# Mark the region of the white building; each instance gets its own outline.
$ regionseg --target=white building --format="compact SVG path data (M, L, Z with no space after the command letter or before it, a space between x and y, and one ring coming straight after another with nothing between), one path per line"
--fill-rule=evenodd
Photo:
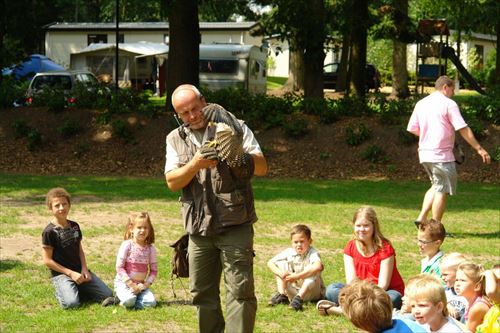
M45 26L45 52L48 57L63 66L69 68L70 64L70 54L78 52L93 43L116 43L115 23L55 23ZM235 43L261 46L263 37L255 37L251 35L261 26L258 22L200 22L201 44L220 43ZM135 43L143 41L154 43L168 43L169 35L169 24L164 22L145 22L127 23L119 24L119 43Z

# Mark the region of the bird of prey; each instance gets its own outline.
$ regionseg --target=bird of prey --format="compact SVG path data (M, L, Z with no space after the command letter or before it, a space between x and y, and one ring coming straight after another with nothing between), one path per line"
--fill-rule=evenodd
M217 104L208 104L202 111L205 118L208 122L207 126L206 135L203 146L206 150L212 148L216 150L218 159L226 162L231 167L239 167L246 163L248 158L244 153L243 148L243 127L233 114L224 109L223 107Z

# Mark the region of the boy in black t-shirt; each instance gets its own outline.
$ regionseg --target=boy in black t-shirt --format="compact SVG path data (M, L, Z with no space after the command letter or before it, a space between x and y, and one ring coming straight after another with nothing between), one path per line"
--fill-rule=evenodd
M53 188L46 194L46 202L49 209L52 213L53 217L42 233L43 262L47 265L52 275L52 283L55 289L55 294L58 301L62 308L70 308L80 306L80 300L91 300L100 302L113 295L112 290L108 287L93 273L88 270L84 252L81 243L82 237L82 233L78 224L67 219L70 208L70 196L68 192L62 188Z

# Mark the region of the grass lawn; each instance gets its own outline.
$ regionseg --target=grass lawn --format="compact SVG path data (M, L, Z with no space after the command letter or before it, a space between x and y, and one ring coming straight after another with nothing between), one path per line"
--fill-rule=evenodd
M269 90L274 89L281 88L287 80L289 78L285 77L276 77L268 76L267 79L267 89Z
M175 287L177 298L173 296L170 284L170 261L172 250L168 245L178 238L183 232L177 193L169 192L161 178L139 178L28 176L0 174L0 332L100 331L117 332L195 332L197 327L196 311L193 306L180 305L178 301L189 298L177 280ZM425 182L358 181L308 181L255 179L254 186L259 221L255 224L255 276L258 305L256 332L328 332L351 331L354 327L343 317L319 317L313 304L307 304L303 313L297 313L284 306L272 308L266 306L268 298L274 293L275 281L265 264L273 255L289 245L289 230L295 223L305 223L311 227L315 246L319 251L325 264L323 278L326 284L344 280L342 249L352 235L351 219L354 212L360 205L371 204L378 213L383 232L392 242L396 250L398 267L405 280L419 272L420 258L416 243L416 230L412 222L418 212L423 194L429 185ZM111 286L115 273L115 256L122 239L124 225L129 211L146 211L150 213L156 234L156 244L159 254L159 276L152 288L159 302L158 308L141 311L128 311L119 307L103 308L96 304L87 304L76 310L61 310L54 297L48 271L41 261L41 233L50 218L49 212L44 205L44 194L55 185L65 187L72 195L71 218L80 223L84 237L84 246L89 267ZM450 197L444 222L446 227L455 237L446 239L442 248L445 252L460 251L488 268L500 261L500 218L499 211L500 193L498 185L460 182L457 197Z

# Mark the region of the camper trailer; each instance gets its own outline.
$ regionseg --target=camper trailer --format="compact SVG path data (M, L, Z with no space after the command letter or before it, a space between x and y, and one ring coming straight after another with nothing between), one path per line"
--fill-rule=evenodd
M200 44L199 77L201 86L211 90L216 90L231 87L241 88L252 93L265 93L267 81L266 74L267 49L258 47L253 45L229 44Z
M211 90L216 90L230 87L241 88L252 93L265 93L267 85L266 71L267 49L252 45L234 44L200 44L199 77L200 85ZM168 72L167 67L169 45L145 42L136 43L119 43L119 73L118 78L121 87L136 87L140 89L144 89L157 80L160 95L164 94L166 76ZM99 77L114 77L114 68L115 44L97 43L71 54L71 68L90 70Z

